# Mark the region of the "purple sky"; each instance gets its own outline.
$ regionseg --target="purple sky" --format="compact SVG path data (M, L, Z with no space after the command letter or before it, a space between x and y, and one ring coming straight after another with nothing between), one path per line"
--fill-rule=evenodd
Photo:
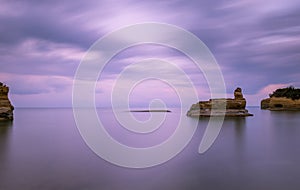
M272 0L202 1L164 0L154 1L122 0L98 0L90 1L76 0L70 1L54 0L10 1L0 0L0 81L4 82L11 87L11 100L16 107L31 107L58 106L69 107L72 103L72 85L74 75L82 57L91 45L98 39L111 31L130 24L145 22L162 22L176 25L184 28L199 37L208 47L214 55L222 70L226 84L228 96L232 96L233 90L238 86L242 87L249 105L259 105L260 100L277 88L292 85L300 87L300 0ZM200 99L205 100L209 98L209 90L201 72L195 70L194 64L182 54L171 49L156 45L144 45L128 49L116 56L106 68L99 81L99 86L96 90L96 102L98 106L107 106L113 84L119 72L134 61L153 57L166 59L180 66L190 77L198 89ZM178 105L178 99L170 87L156 80L139 84L132 94L131 105L148 105L149 101L154 98L164 99L168 105Z

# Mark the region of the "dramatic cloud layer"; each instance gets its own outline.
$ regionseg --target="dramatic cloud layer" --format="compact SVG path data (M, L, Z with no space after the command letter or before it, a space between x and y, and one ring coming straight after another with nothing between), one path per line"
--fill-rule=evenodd
M226 84L228 96L232 96L232 91L238 86L242 87L250 105L258 105L261 98L265 97L275 89L289 85L300 86L300 2L296 0L264 0L199 1L163 0L158 1L116 0L98 0L90 1L76 0L16 1L0 0L0 80L11 86L12 100L16 106L71 106L72 94L72 80L82 57L92 44L98 39L110 32L124 26L144 22L160 22L172 24L182 27L193 33L205 43L214 55L222 70ZM105 106L118 74L127 66L134 62L153 57L160 58L176 64L182 68L196 85L199 95L203 99L209 98L209 89L203 76L196 68L191 61L178 51L155 45L145 45L128 49L116 56L107 66L101 76L96 91L96 101L99 106ZM156 98L168 99L170 105L175 105L177 98L172 90L165 85L157 81L149 81L132 93L132 105L141 105L148 104L151 98ZM174 80L181 80L175 77Z

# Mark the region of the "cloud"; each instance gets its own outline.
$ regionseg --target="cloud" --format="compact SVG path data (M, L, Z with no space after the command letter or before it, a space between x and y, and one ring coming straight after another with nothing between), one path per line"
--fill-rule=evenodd
M268 0L264 1L252 0L240 1L236 0L224 1L183 1L179 0L173 1L163 0L159 1L115 0L100 0L84 1L80 0L68 1L49 0L39 1L1 1L0 14L0 79L8 82L14 94L41 95L44 99L54 97L53 93L61 94L63 91L65 97L57 101L64 101L71 95L70 83L80 62L81 57L95 41L104 35L123 26L143 22L164 22L185 28L193 33L205 43L215 56L223 72L229 95L238 86L242 87L245 93L253 99L262 97L264 93L260 91L271 84L288 84L299 85L300 35L300 2L296 0ZM112 61L107 65L100 79L107 83L97 88L97 94L105 96L117 75L127 66L133 62L151 57L162 58L178 64L190 77L202 94L201 99L205 99L210 92L203 76L185 56L173 50L156 46L139 46L128 50L114 57ZM18 103L23 105L20 97ZM35 100L25 99L32 102ZM28 88L31 84L32 88Z
M1 73L0 80L7 84L11 87L10 89L10 93L13 94L23 95L42 94L46 94L52 92L60 92L71 89L73 80L72 79L67 77L53 76L43 76L29 75L25 75L5 74Z

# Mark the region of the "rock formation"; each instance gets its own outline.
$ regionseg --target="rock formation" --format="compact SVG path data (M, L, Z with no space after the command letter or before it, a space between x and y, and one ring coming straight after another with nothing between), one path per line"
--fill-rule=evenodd
M231 116L235 117L240 116L253 116L253 114L248 113L248 109L245 109L246 105L246 100L243 96L241 88L237 88L234 92L234 99L230 98L211 99L208 101L201 101L197 103L192 105L190 109L187 113L187 116L205 117L214 116Z
M0 82L0 121L7 120L13 120L13 112L14 108L11 103L8 97L9 87Z
M261 109L267 109L272 111L276 111L293 110L300 110L300 100L293 100L288 98L282 97L271 97L273 98L268 98L261 101Z
M271 94L270 93L270 98L264 99L261 102L261 109L266 109L274 111L296 110L300 110L300 89L297 89L291 86L286 88L278 89Z

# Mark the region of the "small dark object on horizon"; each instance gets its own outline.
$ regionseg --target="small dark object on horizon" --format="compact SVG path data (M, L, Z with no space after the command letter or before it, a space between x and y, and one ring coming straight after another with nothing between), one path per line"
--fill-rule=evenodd
M131 110L128 112L172 112L169 110Z

